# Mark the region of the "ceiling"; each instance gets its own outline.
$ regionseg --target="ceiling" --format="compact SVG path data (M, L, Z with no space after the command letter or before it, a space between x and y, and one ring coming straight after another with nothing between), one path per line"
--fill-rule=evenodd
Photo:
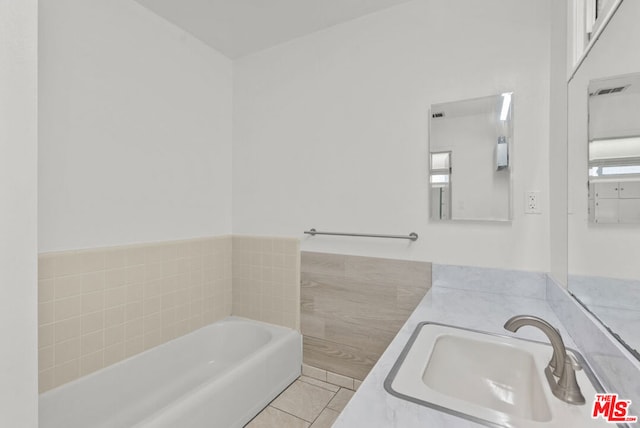
M376 11L410 1L411 0L134 0L183 29L230 58L234 59Z

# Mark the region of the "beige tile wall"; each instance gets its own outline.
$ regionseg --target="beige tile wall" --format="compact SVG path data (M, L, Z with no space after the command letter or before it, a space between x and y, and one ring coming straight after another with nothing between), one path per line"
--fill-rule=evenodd
M232 236L210 238L43 254L39 256L39 388L42 392L90 373L232 314ZM291 269L278 269L278 278L295 268L297 264ZM284 255L284 245L277 244L278 254ZM278 263L284 265L284 259L277 257ZM291 253L291 245L287 245L287 254ZM296 264L288 257L286 263Z
M241 236L233 236L233 314L284 326L299 330L300 326L300 261L299 240L292 238Z

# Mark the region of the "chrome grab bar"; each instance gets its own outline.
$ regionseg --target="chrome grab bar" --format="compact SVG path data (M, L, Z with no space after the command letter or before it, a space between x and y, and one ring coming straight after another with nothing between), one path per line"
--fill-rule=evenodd
M313 228L303 233L313 236L318 235L350 236L357 237L389 238L396 239L407 239L415 242L418 238L418 233L413 232L408 235L394 235L372 234L350 233L328 232L317 231L317 230Z

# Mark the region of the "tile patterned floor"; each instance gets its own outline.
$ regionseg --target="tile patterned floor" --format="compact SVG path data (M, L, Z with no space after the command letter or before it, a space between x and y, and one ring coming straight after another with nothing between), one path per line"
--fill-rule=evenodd
M274 400L244 428L330 428L340 413L354 394L353 387L348 388L323 381L303 374Z

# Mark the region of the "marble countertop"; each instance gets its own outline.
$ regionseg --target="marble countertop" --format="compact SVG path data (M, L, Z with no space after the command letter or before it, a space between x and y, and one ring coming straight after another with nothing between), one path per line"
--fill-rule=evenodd
M541 317L559 329L567 347L576 349L575 344L553 311L544 298L544 293L525 293L512 289L505 293L492 289L477 291L466 289L455 288L455 284L439 284L434 281L434 286L423 299L373 368L356 393L334 424L333 428L413 428L450 428L485 427L479 424L392 396L383 387L384 380L419 322L430 321L494 333L547 342L546 336L536 328L526 327L513 334L503 329L505 321L515 315L527 314ZM519 297L524 294L530 297Z

